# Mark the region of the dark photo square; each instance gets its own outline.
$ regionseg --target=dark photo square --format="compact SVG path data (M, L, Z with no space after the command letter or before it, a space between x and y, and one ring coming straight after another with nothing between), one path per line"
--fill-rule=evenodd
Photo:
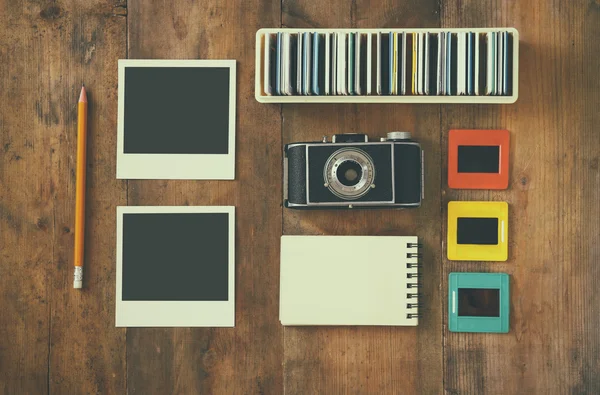
M229 218L227 213L128 213L123 215L122 298L125 301L228 301Z
M499 173L500 161L500 146L458 146L458 173Z
M489 317L500 317L500 290L497 289L458 288L458 316Z
M498 245L498 218L457 218L457 244L495 245Z
M130 66L125 68L124 154L228 154L229 128L230 68L224 67L134 67Z

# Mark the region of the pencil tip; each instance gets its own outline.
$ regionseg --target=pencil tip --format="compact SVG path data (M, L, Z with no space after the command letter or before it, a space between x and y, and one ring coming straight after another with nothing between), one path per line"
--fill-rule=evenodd
M79 99L79 102L83 102L87 103L87 96L85 87L83 84L81 91Z

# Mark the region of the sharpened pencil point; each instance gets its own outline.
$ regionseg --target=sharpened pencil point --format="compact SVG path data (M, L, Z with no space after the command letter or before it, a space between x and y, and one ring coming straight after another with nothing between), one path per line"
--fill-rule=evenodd
M81 94L80 92L79 102L83 102L87 103L87 96L86 92L85 87L86 86L82 85Z

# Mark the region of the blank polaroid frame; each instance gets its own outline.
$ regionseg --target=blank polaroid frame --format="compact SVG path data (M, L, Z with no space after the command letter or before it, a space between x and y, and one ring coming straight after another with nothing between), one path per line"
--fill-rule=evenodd
M116 286L116 327L233 327L235 323L235 243L235 208L231 206L190 206L174 207L143 206L139 207L117 207Z
M448 186L453 189L490 189L499 190L508 188L509 178L509 143L510 135L508 130L450 130L449 135L448 158Z
M509 329L510 302L509 275L504 273L449 273L448 315L449 331L454 332L467 332L508 333Z
M119 60L117 160L117 179L216 179L231 180L235 178L235 125L236 103L236 60Z
M448 202L447 254L448 259L455 261L506 261L508 257L508 204L504 202L473 202L465 201L457 202Z

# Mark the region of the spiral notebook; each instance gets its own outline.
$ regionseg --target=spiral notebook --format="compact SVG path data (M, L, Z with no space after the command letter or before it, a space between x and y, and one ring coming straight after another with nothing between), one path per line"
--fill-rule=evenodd
M280 296L280 320L283 325L369 325L392 326L417 326L419 317L420 259L418 237L412 236L281 236Z

